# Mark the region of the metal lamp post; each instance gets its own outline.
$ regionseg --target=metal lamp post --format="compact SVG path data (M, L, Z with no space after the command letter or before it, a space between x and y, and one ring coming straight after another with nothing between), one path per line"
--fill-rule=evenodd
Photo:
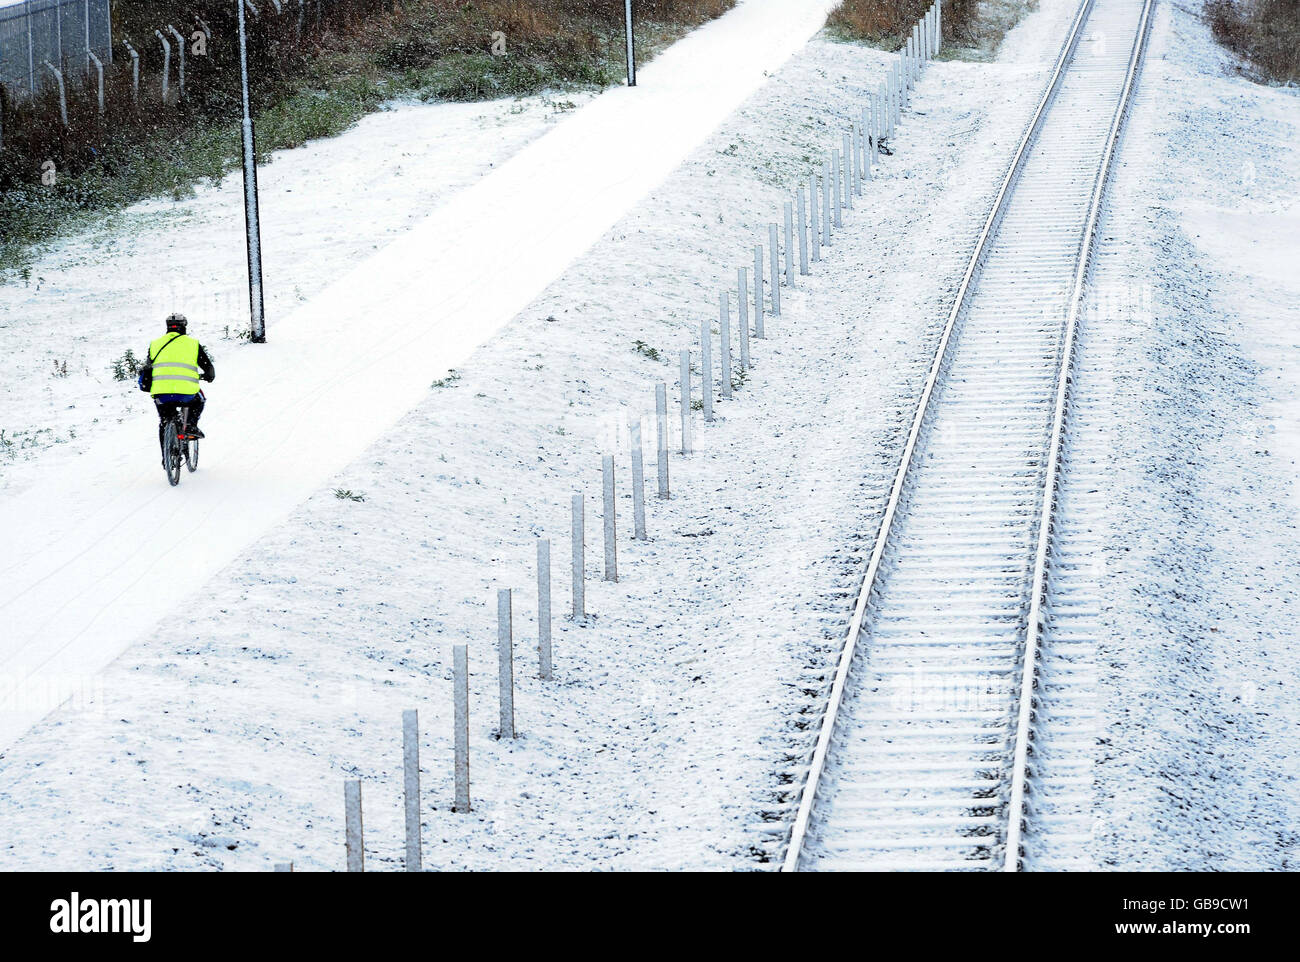
M632 87L636 86L636 67L634 49L634 39L632 5L632 0L625 0L626 46L626 51L628 86Z
M238 9L239 48L241 79L243 164L247 250L251 320L251 342L266 343L265 331L262 272L253 122L251 117L246 45L244 0L236 0Z

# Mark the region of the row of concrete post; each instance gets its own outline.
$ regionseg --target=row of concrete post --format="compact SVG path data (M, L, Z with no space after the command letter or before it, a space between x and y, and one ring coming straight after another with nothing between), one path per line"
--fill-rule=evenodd
M781 317L780 286L795 287L796 277L810 275L810 264L821 261L855 196L861 197L885 142L895 133L902 111L925 62L934 57L941 45L941 7L937 1L918 23L888 69L885 80L849 124L822 167L783 204L781 223L769 223L767 257L761 244L754 247L752 300L748 268L738 267L736 289L740 372L752 366L750 337L763 340L767 334L764 319ZM453 647L455 812L469 812L468 657L466 644ZM406 869L421 869L418 727L416 711L403 712L404 783L406 824ZM515 738L512 590L500 589L497 595L499 711L498 738ZM537 539L537 624L538 678L552 679L551 540ZM580 623L586 619L585 497L576 491L571 499L571 618ZM618 582L615 458L608 454L602 456L603 580ZM345 781L345 834L348 871L364 870L360 780ZM629 427L634 539L646 541L642 432L639 421ZM720 398L732 398L734 390L730 291L722 291L718 301ZM655 385L658 498L669 499L667 383ZM701 407L705 423L715 421L712 322L703 320L700 333ZM690 349L680 351L681 455L692 453L692 362ZM764 298L765 266L769 296Z

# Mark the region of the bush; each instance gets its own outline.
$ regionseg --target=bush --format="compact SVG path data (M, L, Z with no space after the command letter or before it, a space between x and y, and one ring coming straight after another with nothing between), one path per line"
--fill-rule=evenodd
M1245 60L1260 78L1288 84L1300 83L1300 4L1293 0L1206 0L1205 12L1216 40Z
M844 0L828 17L828 25L853 39L880 43L903 44L912 26L920 19L931 4L932 0ZM972 40L979 6L978 0L947 0L944 5L942 19L943 36L946 40L963 42Z
M307 3L301 30L295 4L287 1L278 17L269 3L248 21L248 54L260 154L340 132L392 95L461 100L535 93L551 87L608 85L622 75L622 3L581 0L359 0L332 0L322 5ZM9 98L0 86L0 113L5 137L0 152L0 270L21 265L31 246L84 213L117 208L151 196L183 196L195 179L221 177L238 166L240 97L236 6L225 0L120 0L114 4L114 45L121 52L123 38L132 38L140 56L140 94L133 101L131 60L121 54L105 71L106 117L99 117L94 83L86 80L67 85L68 127L58 122L58 90L46 87L34 100ZM637 0L636 11L647 29L638 35L638 47L649 50L658 40L728 10L736 0ZM173 57L171 95L165 104L161 96L162 47L151 39L156 25L171 23L188 35L200 17L213 31L206 56L186 56L186 101L176 101L177 58ZM489 51L494 31L506 34L507 57L493 57ZM42 185L41 166L53 162L58 182Z
M140 370L140 361L134 355L132 350L128 348L121 357L114 360L111 366L114 380L119 381L134 379Z

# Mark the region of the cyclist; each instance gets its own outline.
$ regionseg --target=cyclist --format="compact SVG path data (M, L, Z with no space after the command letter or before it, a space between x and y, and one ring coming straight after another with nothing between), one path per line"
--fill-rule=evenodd
M196 438L205 437L197 425L205 404L205 398L200 388L200 381L213 382L215 369L203 346L195 339L187 335L187 320L183 314L175 313L166 318L166 333L149 344L146 364L141 368L138 380L139 389L151 392L159 417L159 440L162 447L165 422L183 406L189 409L189 433Z

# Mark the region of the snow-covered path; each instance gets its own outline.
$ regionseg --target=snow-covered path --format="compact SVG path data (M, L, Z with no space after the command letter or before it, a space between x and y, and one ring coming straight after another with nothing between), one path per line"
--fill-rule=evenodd
M751 92L819 29L833 0L749 0L676 44L642 71L638 88L611 90L454 198L405 236L354 269L269 331L270 344L226 361L213 390L201 471L171 491L157 466L152 427L122 426L101 439L81 462L84 470L52 472L0 506L0 530L7 532L0 572L0 617L6 626L0 654L0 749L53 707L30 693L51 690L61 679L90 677L198 591L206 580L424 397L429 384L507 323L632 205L658 183ZM181 542L158 538L157 531L188 531Z

